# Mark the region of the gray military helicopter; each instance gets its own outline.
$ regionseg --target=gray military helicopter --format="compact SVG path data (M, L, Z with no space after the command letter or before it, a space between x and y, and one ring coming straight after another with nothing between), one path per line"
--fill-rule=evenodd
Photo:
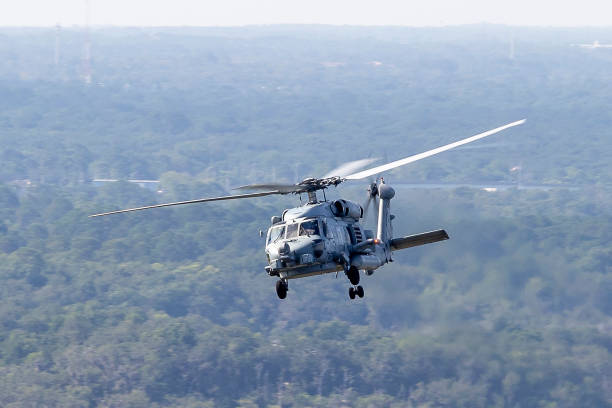
M393 251L450 239L445 229L393 238L392 221L395 217L390 212L390 201L396 192L380 177L369 184L367 201L363 207L357 203L342 199L327 201L324 190L332 186L337 186L345 181L367 179L393 169L483 138L524 123L523 119L438 148L365 170L352 172L371 163L368 159L348 163L321 178L308 178L296 184L254 184L239 187L235 190L256 191L249 193L199 199L133 208L90 215L92 217L178 205L259 197L271 195L307 194L309 202L298 207L284 210L281 216L273 216L267 233L265 250L268 264L265 268L269 276L277 276L276 291L279 299L285 299L288 291L288 280L343 271L351 283L349 298L364 297L364 290L360 284L360 270L369 276L378 268L391 261ZM377 209L377 228L376 233L361 226L359 220L365 218L372 202ZM320 189L323 193L323 201L319 201L317 194Z

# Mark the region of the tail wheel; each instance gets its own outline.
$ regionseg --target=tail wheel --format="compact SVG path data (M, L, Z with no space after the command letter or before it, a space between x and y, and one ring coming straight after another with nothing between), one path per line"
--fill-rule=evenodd
M278 280L276 283L276 292L279 298L281 299L285 299L287 295L288 286L287 283L282 280Z

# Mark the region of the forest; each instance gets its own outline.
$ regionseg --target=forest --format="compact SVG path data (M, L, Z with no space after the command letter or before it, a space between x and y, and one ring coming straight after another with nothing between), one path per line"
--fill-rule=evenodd
M0 28L0 406L7 407L546 407L612 407L612 149L612 50L580 48L573 43L612 42L612 29L564 29L477 25L441 28L286 26L191 28ZM384 174L397 193L391 204L397 236L445 228L451 240L395 253L394 262L363 278L364 299L349 301L346 276L332 274L293 281L287 299L279 300L265 268L264 240L258 235L281 210L301 204L293 195L168 208L96 218L87 215L123 208L233 193L232 188L249 183L292 182L323 174L345 162L370 157L382 164L524 118L526 124L469 145ZM353 182L327 190L327 197L365 202L367 183ZM92 59L83 58L88 41Z

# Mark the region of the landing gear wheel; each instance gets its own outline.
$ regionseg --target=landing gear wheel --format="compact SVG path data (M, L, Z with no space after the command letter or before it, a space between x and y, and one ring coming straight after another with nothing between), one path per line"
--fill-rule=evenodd
M349 296L351 300L355 299L355 297L356 293L354 288L352 287L350 287L349 290Z
M360 279L359 270L355 267L353 266L352 265L346 273L347 276L352 285L358 285L360 281Z
M362 286L357 286L356 293L359 298L363 298L364 296L364 290Z
M276 292L279 298L281 299L285 299L287 295L288 286L287 283L282 280L278 280L276 283Z

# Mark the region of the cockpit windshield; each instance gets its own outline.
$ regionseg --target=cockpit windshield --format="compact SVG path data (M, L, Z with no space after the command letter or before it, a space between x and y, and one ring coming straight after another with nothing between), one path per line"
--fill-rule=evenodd
M287 234L286 238L288 239L297 237L298 235L298 224L296 223L292 224L289 224L287 227Z
M299 234L301 236L319 235L319 231L318 222L315 220L309 220L311 221L306 221L301 223L300 225Z
M283 239L284 238L285 230L285 225L280 226L272 227L269 231L267 244L273 243Z
M296 238L299 236L303 236L320 235L319 223L316 219L314 220L308 220L301 223L295 223L291 224L274 226L269 229L267 243L266 245L286 239Z

